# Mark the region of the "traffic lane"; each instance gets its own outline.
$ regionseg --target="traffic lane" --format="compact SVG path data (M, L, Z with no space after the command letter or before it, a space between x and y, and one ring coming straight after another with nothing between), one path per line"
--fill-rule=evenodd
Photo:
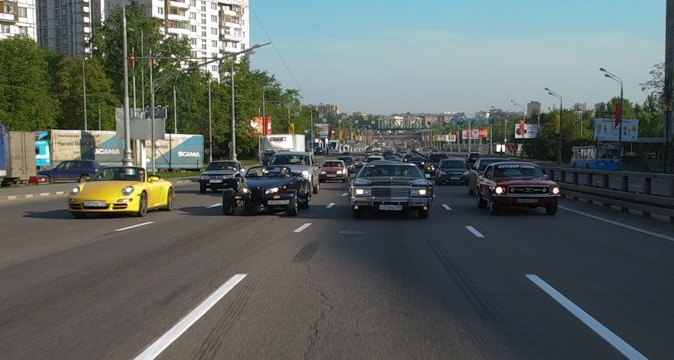
M483 209L477 212L483 219L476 218L471 224L504 260L507 265L502 269L496 269L494 276L514 268L524 274L536 274L556 287L603 324L616 332L629 343L638 344L638 348L656 358L662 357L671 352L672 333L669 329L669 319L674 318L672 303L674 290L671 283L673 244L664 227L666 223L628 214L594 205L562 199L562 208L556 216L546 216L543 212L527 209L510 209L499 216L488 215ZM458 211L465 209L468 215L476 207L473 196L468 199L457 194L453 203Z
M208 215L196 217L182 215L160 226L134 228L129 234L113 233L108 238L71 251L58 252L46 258L29 261L0 271L4 285L10 282L23 284L11 289L4 289L0 312L4 317L0 323L4 334L11 334L0 346L4 358L68 358L79 359L102 358L130 358L144 347L155 334L170 325L238 270L240 260L247 266L247 252L258 253L263 240L276 244L283 244L281 237L288 235L277 231L266 231L264 237L258 236L259 231L265 231L265 217L271 226L281 227L273 221L303 221L290 218L272 216L246 217L252 224L241 223L242 217L224 217L220 208L207 207ZM273 254L278 255L283 249L275 248ZM202 202L206 197L193 195Z
M167 350L164 358L200 357L205 353L212 357L227 356L234 358L294 357L341 358L445 358L463 356L474 358L562 358L592 356L600 358L617 358L616 353L594 337L577 336L579 325L562 314L554 329L545 330L536 321L525 334L518 326L508 327L509 318L499 315L506 311L495 306L493 298L518 296L517 301L531 301L537 294L524 297L519 294L532 290L520 274L509 280L505 294L495 294L489 289L491 278L476 279L471 274L475 256L470 257L463 266L443 249L436 230L424 236L424 229L443 229L448 219L439 214L432 223L409 216L375 217L368 220L352 220L347 204L330 207L335 213L303 232L305 244L292 261L298 265L285 271L277 270L262 279L250 275L245 279L255 282L255 294L245 296L249 304L242 309L242 300L230 302L226 299ZM458 244L473 243L472 235L460 235L461 226L448 231L457 234ZM565 327L566 338L559 338L559 327ZM525 290L513 290L518 282ZM236 322L230 318L235 312ZM530 346L530 342L543 345Z
M182 212L193 212L202 207L200 200L207 200L210 196L203 199L186 196L194 193L193 189L198 189L195 185L186 183L176 185L176 208L173 212L157 211L149 212L147 216L142 218L130 216L108 215L94 215L84 219L74 219L67 209L67 196L38 197L0 203L0 225L3 229L3 236L0 240L3 250L0 254L0 268L6 266L30 259L88 244L103 238L111 232L131 226L142 224L148 225L163 221L168 221ZM217 202L220 197L214 196L211 202Z

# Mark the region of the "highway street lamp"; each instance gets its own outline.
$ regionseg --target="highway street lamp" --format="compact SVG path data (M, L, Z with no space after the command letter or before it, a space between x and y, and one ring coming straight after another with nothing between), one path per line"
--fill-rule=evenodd
M562 133L561 129L562 125L563 101L561 95L560 95L546 87L545 90L548 91L548 94L557 98L560 100L560 108L559 127L558 142L558 146L557 163L560 164L562 163Z
M619 130L618 145L620 153L620 156L622 156L622 139L623 125L622 121L623 109L623 82L621 78L611 73L602 67L599 70L604 73L604 76L617 82L620 84L620 105L618 111L615 115L619 120Z

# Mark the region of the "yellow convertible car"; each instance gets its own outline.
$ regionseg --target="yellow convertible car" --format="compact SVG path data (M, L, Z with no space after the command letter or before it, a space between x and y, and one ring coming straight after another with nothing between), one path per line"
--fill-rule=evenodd
M143 167L115 166L111 166L102 168L89 179L70 190L68 198L68 209L75 218L83 218L92 213L114 213L129 214L141 217L146 215L148 210L155 209L172 210L175 197L175 193L171 183L155 175L148 175Z

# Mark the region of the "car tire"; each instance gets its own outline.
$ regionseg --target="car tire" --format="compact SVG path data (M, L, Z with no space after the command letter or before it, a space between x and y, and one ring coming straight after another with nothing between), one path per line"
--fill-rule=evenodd
M471 187L469 182L467 181L466 183L468 194L471 195L475 193L474 191Z
M233 215L235 211L235 206L234 202L230 199L223 199L222 209L223 211L223 215Z
M429 215L429 209L419 209L418 212L418 218L421 219L427 219Z
M82 212L77 212L73 211L72 213L71 211L72 216L77 219L81 219L86 218L87 214Z
M290 202L286 208L286 215L289 216L297 216L298 214L298 199L296 198L292 199L291 198Z
M554 203L548 204L545 206L546 214L549 215L554 215L557 213L558 207L558 203L556 202Z
M139 200L139 206L138 210L135 215L138 217L143 217L147 214L148 208L147 194L143 191L140 195Z
M492 199L488 202L488 207L491 215L499 215L500 213L500 205L497 203Z
M363 210L359 208L357 209L354 207L352 207L352 214L354 218L362 218L363 214Z
M170 188L167 194L166 206L164 208L165 211L172 211L174 207L175 193L173 188Z
M200 184L200 193L206 193L207 189L206 185L204 184Z
M486 208L487 204L487 202L483 199L481 197L479 193L476 193L477 203L477 207L481 209L484 208Z

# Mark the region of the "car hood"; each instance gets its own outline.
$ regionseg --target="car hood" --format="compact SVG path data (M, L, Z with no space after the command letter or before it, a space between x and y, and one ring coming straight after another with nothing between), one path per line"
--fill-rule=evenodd
M380 176L378 177L358 178L353 181L353 186L426 186L431 184L425 179L416 178L410 179L411 178L400 177Z
M248 178L246 182L247 187L251 189L264 189L276 187L281 186L290 182L289 178L278 179L270 178L262 178L258 179Z
M529 178L523 177L521 178L495 178L494 181L500 185L513 186L519 185L530 186L557 186L557 183L551 180L544 179L538 178Z
M439 169L441 172L449 174L462 174L468 171L467 169L459 169L453 168L449 168L447 169Z
M123 197L122 192L123 189L128 186L132 186L137 190L133 192L136 193L138 189L144 188L146 182L130 181L121 181L110 180L106 181L97 181L87 182L77 185L80 187L80 191L77 197L92 198L99 198L107 196L118 198Z

